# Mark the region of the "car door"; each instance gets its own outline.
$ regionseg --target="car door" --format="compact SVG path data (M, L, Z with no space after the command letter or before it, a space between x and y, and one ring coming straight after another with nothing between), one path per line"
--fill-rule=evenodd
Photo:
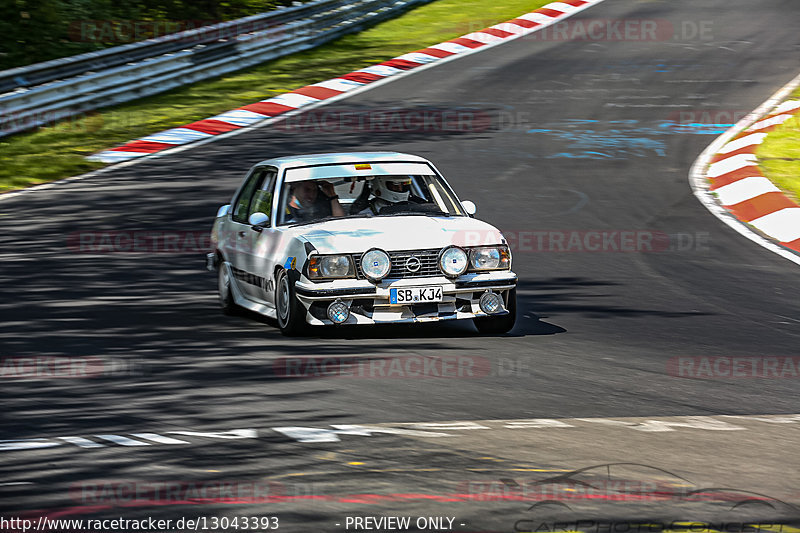
M275 229L273 217L274 191L277 174L277 169L270 167L264 167L264 173L259 185L254 192L248 208L247 219L255 213L263 213L270 217L268 223L255 227L247 224L241 243L248 252L242 256L243 269L249 274L249 278L246 289L248 297L254 301L271 304L274 299L274 281L271 276L274 269L274 262L273 257L279 240L278 236L279 230Z
M251 211L251 206L258 190L262 187L267 174L267 167L254 167L232 203L228 227L229 233L223 248L223 253L231 265L232 273L240 290L246 297L251 298L252 291L251 286L258 282L250 271L252 262L252 238L251 234L255 233L248 221Z

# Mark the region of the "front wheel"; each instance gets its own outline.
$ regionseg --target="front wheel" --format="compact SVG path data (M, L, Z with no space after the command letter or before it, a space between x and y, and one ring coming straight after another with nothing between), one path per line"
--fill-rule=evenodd
M290 280L288 274L285 270L281 270L277 277L275 298L276 304L276 310L278 325L282 333L287 336L294 336L302 334L307 326L305 318L305 310L301 303L296 298L293 284Z
M509 332L514 326L516 321L516 288L509 290L507 295L506 308L509 313L499 316L482 317L473 319L474 324L480 333L485 334L501 334Z

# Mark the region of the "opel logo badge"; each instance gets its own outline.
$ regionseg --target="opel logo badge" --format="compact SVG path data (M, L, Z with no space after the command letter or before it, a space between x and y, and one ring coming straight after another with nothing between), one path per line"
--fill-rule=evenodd
M412 256L406 261L405 265L408 271L413 273L417 272L421 268L421 264L420 260L416 257Z

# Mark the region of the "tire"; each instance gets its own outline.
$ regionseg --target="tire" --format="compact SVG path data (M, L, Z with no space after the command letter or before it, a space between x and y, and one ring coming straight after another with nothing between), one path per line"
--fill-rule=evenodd
M220 307L225 315L233 316L240 314L241 308L235 304L231 287L231 282L229 274L229 269L225 266L224 262L220 262L218 269L218 286Z
M474 325L481 334L503 334L512 330L516 321L516 288L509 290L507 297L506 306L508 314L499 316L475 318L473 320Z
M290 279L286 270L281 270L277 276L275 294L276 311L278 326L285 336L297 336L303 334L307 328L307 323L305 319L306 311L305 309L295 296L294 285Z

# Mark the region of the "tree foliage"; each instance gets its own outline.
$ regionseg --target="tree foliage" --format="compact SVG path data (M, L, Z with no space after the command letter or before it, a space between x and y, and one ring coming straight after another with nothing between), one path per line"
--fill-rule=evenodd
M272 10L278 7L293 4L290 0L34 0L0 0L0 70L11 68L123 44L184 29L190 29L199 25L239 18Z

